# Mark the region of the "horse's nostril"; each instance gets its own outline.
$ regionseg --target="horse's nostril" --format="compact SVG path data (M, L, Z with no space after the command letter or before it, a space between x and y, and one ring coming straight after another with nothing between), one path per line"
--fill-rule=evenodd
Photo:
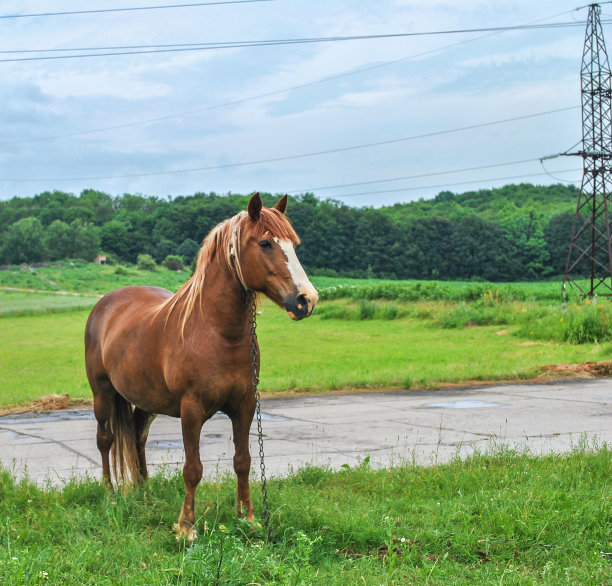
M297 302L299 310L300 309L307 309L308 307L309 301L306 295L302 294L299 294L297 298Z

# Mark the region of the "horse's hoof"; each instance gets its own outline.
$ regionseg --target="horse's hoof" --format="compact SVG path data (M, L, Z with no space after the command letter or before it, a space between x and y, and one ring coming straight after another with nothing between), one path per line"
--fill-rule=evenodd
M173 529L175 533L176 540L178 541L185 540L191 543L197 538L197 532L195 528L191 525L187 526L177 523L173 525Z
M249 529L253 532L261 531L262 530L262 526L260 522L255 521L253 516L249 517L243 517L240 521L242 524L247 525Z

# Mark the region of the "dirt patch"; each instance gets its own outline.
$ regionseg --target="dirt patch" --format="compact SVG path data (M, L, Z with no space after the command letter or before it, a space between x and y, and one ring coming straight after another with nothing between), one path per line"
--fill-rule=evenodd
M601 362L587 362L575 364L567 364L563 363L559 364L543 366L541 369L552 374L572 377L589 378L606 377L612 375L612 361L605 361Z
M66 392L65 394L50 394L25 404L10 407L0 408L0 416L22 413L38 413L66 409L70 407L91 407L93 402L89 399L78 399L70 398Z

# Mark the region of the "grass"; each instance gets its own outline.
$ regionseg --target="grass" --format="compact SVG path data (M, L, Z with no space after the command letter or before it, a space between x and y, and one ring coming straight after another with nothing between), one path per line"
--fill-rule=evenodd
M61 294L54 292L32 292L8 290L0 290L0 317L5 317L11 315L34 315L44 313L58 313L70 311L89 309L97 302L100 296L92 294Z
M322 300L342 298L364 299L383 299L401 301L410 301L430 299L459 301L480 299L487 291L492 291L503 298L521 300L533 298L559 301L561 297L561 286L559 282L507 283L419 281L403 281L372 279L354 279L335 277L312 276L312 283L320 290ZM120 286L143 284L161 286L174 291L187 280L190 271L175 272L159 267L154 271L140 270L136 266L110 265L97 265L81 261L67 262L35 269L14 266L9 270L0 271L0 286L49 291L66 291L86 293L105 293Z
M265 300L257 323L262 355L262 393L269 394L300 392L321 392L338 389L413 388L437 388L443 385L479 381L515 381L540 376L540 367L551 364L605 361L612 358L608 303L580 307L572 304L563 312L559 303L546 300L559 284L508 284L409 282L317 278L313 279L325 299L313 317L299 323L290 322L285 313ZM67 393L73 398L91 397L84 373L83 333L88 310L97 298L90 294L66 295L0 290L0 342L4 346L0 358L0 407L21 404L51 393ZM176 289L187 276L163 269L148 273L135 268L75 263L59 268L0 271L5 286L27 285L36 288L106 291L125 284L152 283ZM407 296L422 295L418 300L407 300Z
M187 280L190 274L188 271L177 272L161 268L155 271L149 271L141 270L134 266L110 265L99 265L76 261L40 268L33 269L14 267L10 270L0 271L0 287L11 287L47 291L66 291L82 293L95 293L104 294L113 289L129 285L136 285L149 284L164 287L175 291Z
M522 380L542 374L539 367L551 364L609 360L612 356L612 343L592 343L578 345L520 338L497 325L442 330L432 322L438 305L430 302L414 308L414 317L390 320L368 320L358 321L320 318L316 315L298 323L290 321L284 312L269 302L264 302L258 325L262 362L261 389L264 394L363 388L435 388L445 384L472 381ZM0 356L0 406L23 403L51 393L67 393L73 398L89 398L91 394L84 373L83 334L88 311L77 311L68 313L4 317L0 319L0 341L4 348Z
M0 405L5 406L30 401L51 393L67 393L72 397L92 397L84 372L84 329L88 311L77 311L67 313L38 315L34 316L6 317L0 319L0 341L2 348L0 355Z
M612 454L607 446L577 445L573 453L535 458L503 448L427 469L406 464L387 470L371 470L366 456L361 465L338 472L306 466L288 478L269 481L274 537L270 543L233 517L235 480L226 476L198 488L199 522L200 539L193 545L175 541L171 531L181 505L184 484L179 475L156 474L144 487L121 494L110 494L95 480L74 480L61 487L38 487L24 480L17 483L7 469L0 471L0 583L7 584L323 584L612 584ZM269 302L264 303L257 323L262 355L262 391L267 394L348 388L435 387L445 383L481 380L515 380L538 375L543 364L605 360L612 356L612 343L602 342L609 331L608 308L571 306L564 314L551 301L554 284L510 285L499 293L488 284L376 283L313 279L326 298L320 314L297 324ZM89 297L1 291L0 405L18 404L51 393L69 393L71 397L91 397L84 373L83 332L88 311L77 308L96 299ZM187 277L170 271L140 272L134 268L85 266L0 272L0 286L101 293L121 285L149 283L176 289ZM262 510L259 492L254 485L256 511Z
M197 502L201 516L196 523L201 537L192 545L175 541L171 529L181 505L182 481L179 475L156 475L143 487L123 495L108 493L97 481L73 481L62 487L41 489L25 481L16 484L8 472L0 472L0 545L0 580L4 585L49 583L76 584L360 584L603 584L612 582L612 487L610 483L612 455L607 447L576 446L574 453L533 458L504 448L428 469L406 465L387 470L371 470L367 463L337 472L307 466L286 479L273 479L269 484L274 538L269 542L233 517L234 479L226 477L199 486ZM256 511L261 509L259 489L253 484Z

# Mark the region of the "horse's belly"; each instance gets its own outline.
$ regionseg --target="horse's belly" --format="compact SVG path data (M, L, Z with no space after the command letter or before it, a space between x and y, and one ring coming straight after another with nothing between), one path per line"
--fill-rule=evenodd
M162 365L162 353L159 347L152 343L155 338L139 335L135 330L113 340L108 340L103 355L105 369L113 387L127 400L136 406L148 412L178 416L180 412L180 399L168 387L165 380Z

